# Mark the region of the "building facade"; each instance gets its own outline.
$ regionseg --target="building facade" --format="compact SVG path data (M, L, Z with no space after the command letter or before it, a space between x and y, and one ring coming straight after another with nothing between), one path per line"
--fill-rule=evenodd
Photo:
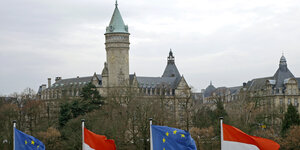
M288 68L286 58L282 56L279 62L279 67L273 76L258 78L253 79L247 82L243 83L243 86L231 87L223 87L215 88L211 83L207 88L202 91L202 97L204 103L212 103L211 99L212 101L216 96L224 98L221 100L226 103L232 101L241 99L242 95L243 94L247 93L250 98L255 98L260 99L257 104L267 109L274 108L279 108L279 112L285 112L289 104L291 104L297 108L299 113L300 111L299 103L300 97L300 92L299 94L300 86L300 77L295 77L292 73Z

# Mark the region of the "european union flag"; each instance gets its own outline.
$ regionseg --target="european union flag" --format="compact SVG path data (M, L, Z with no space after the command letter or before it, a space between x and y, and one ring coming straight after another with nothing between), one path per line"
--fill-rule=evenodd
M197 150L195 142L192 138L189 132L185 131L180 129L163 126L151 125L152 127L152 134L153 146L153 150Z
M15 150L45 150L45 145L40 141L34 137L26 134L20 131L15 128Z

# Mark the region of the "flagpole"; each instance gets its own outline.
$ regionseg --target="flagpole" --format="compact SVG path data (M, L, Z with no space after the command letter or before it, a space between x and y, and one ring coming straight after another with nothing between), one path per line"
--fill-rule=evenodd
M16 124L16 120L13 120L13 150L15 150L15 132Z
M82 150L84 150L84 124L85 120L83 119L81 119L82 125Z
M152 133L152 118L149 118L150 124L150 150L153 150L153 146Z
M220 122L221 136L221 150L222 150L223 146L223 139L224 141L223 134L223 117L220 117Z

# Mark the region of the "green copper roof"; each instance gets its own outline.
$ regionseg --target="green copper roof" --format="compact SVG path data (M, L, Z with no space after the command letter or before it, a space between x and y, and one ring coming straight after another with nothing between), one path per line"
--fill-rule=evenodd
M116 6L113 14L109 25L106 29L106 33L128 33L128 27L129 26L125 25L119 10L118 8L118 4L116 2Z

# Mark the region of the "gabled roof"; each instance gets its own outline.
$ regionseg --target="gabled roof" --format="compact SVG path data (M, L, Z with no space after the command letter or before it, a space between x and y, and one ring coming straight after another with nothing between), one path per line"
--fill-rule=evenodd
M128 33L128 26L125 25L120 12L118 8L118 5L116 1L115 9L114 11L109 25L106 29L106 33Z

